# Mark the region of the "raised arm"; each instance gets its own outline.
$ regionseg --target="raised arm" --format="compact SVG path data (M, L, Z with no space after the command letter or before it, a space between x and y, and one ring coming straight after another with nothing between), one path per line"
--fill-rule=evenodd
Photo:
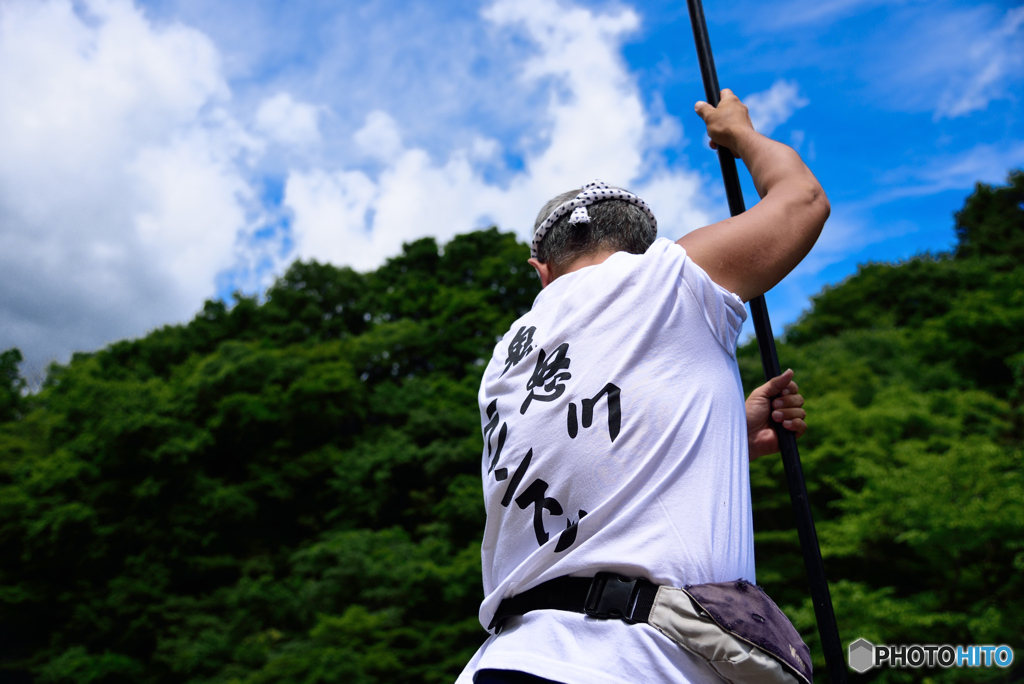
M724 89L718 108L699 101L694 108L704 121L713 147L720 145L727 148L745 162L762 201L742 214L696 230L678 240L690 257L717 283L747 301L769 290L790 272L804 258L816 241L830 212L829 202L817 180L793 149L757 133L752 126L746 106L730 90Z

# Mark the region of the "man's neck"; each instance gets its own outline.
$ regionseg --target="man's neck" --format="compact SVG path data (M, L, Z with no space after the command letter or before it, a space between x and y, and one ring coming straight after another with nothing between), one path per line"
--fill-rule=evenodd
M586 267L601 264L610 256L616 252L612 250L600 252L587 256L578 259L569 264L565 270L556 273L551 269L547 263L541 263L535 258L529 259L528 263L536 270L541 281L542 287L546 287L551 284L554 280L563 275L574 272Z
M602 263L616 252L612 250L607 251L603 251L593 255L582 257L572 262L559 276L574 272L590 266L597 265Z

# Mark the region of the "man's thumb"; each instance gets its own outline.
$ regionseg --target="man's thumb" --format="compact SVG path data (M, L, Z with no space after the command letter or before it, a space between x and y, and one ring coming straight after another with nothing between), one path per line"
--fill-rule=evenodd
M781 374L771 379L769 383L769 396L774 396L780 394L783 390L787 388L794 374L792 369L788 369Z
M714 107L708 103L703 101L697 101L694 108L696 113L704 120L706 121L706 118L709 113L714 110Z

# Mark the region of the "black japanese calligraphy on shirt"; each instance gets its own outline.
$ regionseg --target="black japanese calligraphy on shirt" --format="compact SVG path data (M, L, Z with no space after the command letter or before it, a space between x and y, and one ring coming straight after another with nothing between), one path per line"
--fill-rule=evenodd
M518 488L531 464L534 450L530 449L517 467L507 485L500 504L507 508L514 499L518 507L523 510L533 505L533 525L535 537L539 546L543 546L551 537L544 527L543 511L547 510L551 516L562 515L563 507L557 499L547 496L548 483L537 477L517 498L515 495ZM560 533L554 551L556 553L564 552L576 542L580 520L588 513L581 509L578 513L578 519L574 521L566 520L566 529ZM503 468L495 471L495 480L502 481L508 478L507 469Z
M533 349L533 338L536 328L532 326L528 328L525 326L521 326L508 346L508 355L505 363L505 367L499 377L503 376L509 369L516 365L528 355Z
M549 485L544 480L537 478L526 488L522 494L514 500L520 509L526 509L529 505L534 505L533 518L533 526L538 545L543 545L548 541L549 535L546 531L543 524L543 511L548 510L551 515L562 515L562 507L556 499L545 496Z
M608 383L594 397L582 400L582 428L588 428L592 425L594 409L598 401L607 394L608 422L610 439L613 443L620 431L621 421L620 388L612 383ZM568 407L567 424L568 435L574 440L578 433L577 412L575 403L570 403Z
M485 426L483 430L487 456L490 457L492 452L491 443L491 438L500 420L500 416L497 410L497 398L488 405L486 411L489 421ZM498 437L497 445L490 462L487 472L491 474L498 462L508 434L508 427L507 422L501 425Z
M522 461L513 474L506 489L501 501L501 505L507 508L511 502L518 486L529 467L533 456L533 449L530 449L527 453ZM502 481L507 478L507 469L502 468L495 472L495 476L498 481Z
M578 512L578 519L570 523L569 519L566 520L566 529L560 533L558 540L554 549L554 553L559 553L568 549L575 541L577 536L579 525L583 517L587 516L587 511L580 509Z
M532 527L538 545L542 546L550 540L550 535L544 524L544 511L550 517L563 515L563 504L554 496L549 496L550 484L539 477L534 477L528 486L520 491L534 457L534 449L530 447L510 476L508 467L497 467L509 438L509 423L501 421L495 398L486 408L487 421L483 429L486 448L485 459L488 474L492 473L496 482L506 482L500 504L507 509L514 501L519 509L524 511L532 506ZM556 346L550 355L541 347L532 372L525 386L527 394L520 408L520 414L524 416L533 401L553 402L566 392L566 382L572 378L570 371L569 341ZM596 405L604 398L607 406L609 438L614 442L621 429L621 389L609 381L597 394L580 402L582 416L578 416L576 402L571 402L568 407L567 426L569 437L575 439L581 422L584 429L592 427ZM507 357L500 377L526 358L534 349L535 327L521 326L509 344ZM575 521L567 514L564 529L558 533L553 553L564 553L576 543L582 520L588 512L579 508ZM498 438L492 448L496 433Z
M525 414L530 404L534 400L545 402L553 401L562 395L565 390L564 382L572 377L568 370L571 361L567 354L570 345L566 342L559 345L549 357L544 349L540 349L537 362L532 375L525 386L529 393L521 406L520 413Z

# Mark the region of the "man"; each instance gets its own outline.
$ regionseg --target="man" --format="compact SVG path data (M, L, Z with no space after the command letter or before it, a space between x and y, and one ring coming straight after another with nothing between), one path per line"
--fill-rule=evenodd
M727 89L717 109L700 101L694 108L705 122L712 147L725 146L746 163L762 200L748 212L687 234L676 243L656 238L656 220L644 201L630 193L598 183L555 197L538 214L531 261L544 286L531 309L502 338L484 375L479 395L485 444L482 467L487 514L482 553L485 599L480 608L480 621L493 632L460 677L457 684L554 681L569 684L715 681L716 676L703 662L647 624L627 624L620 612L584 614L568 585L589 587L600 572L672 587L755 578L748 459L778 449L767 416L800 434L805 430L802 402L789 371L753 393L745 406L734 352L747 301L773 287L807 255L826 221L830 206L817 180L792 149L756 133L744 105Z

